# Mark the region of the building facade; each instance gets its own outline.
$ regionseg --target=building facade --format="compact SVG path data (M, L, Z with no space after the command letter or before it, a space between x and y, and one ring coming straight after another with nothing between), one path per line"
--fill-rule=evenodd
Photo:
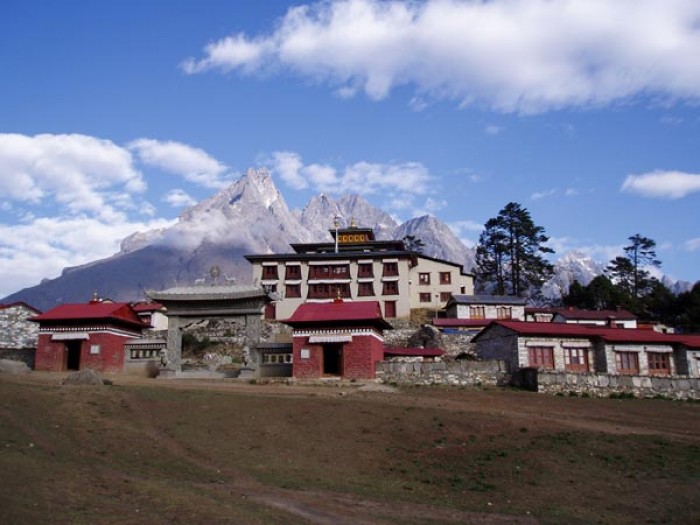
M484 360L501 360L507 363L510 373L522 368L537 368L543 370L576 373L598 373L618 375L651 376L682 376L698 377L697 357L700 350L700 336L665 334L654 331L628 328L615 328L563 323L547 323L504 321L494 321L473 339L478 357Z
M353 227L329 230L334 242L297 244L292 245L293 253L247 255L246 259L253 265L254 284L263 286L266 290L277 293L278 300L268 307L267 317L273 319L287 319L304 303L328 303L339 297L347 301L368 301L380 303L383 316L387 318L407 318L413 308L437 309L444 307L452 294L473 294L473 275L464 272L462 265L409 251L401 240L376 241L372 229Z
M307 303L299 306L292 317L283 322L293 327L292 374L295 378L306 379L314 379L326 377L335 377L345 379L375 379L376 364L384 359L384 343L383 330L392 328L383 318L379 301L346 302L341 299L336 299L329 303Z
M35 357L35 369L47 371L81 370L87 368L103 372L123 372L125 365L125 342L141 335L143 329L147 328L128 303L101 302L94 300L83 304L63 304L32 318L39 326L38 342Z

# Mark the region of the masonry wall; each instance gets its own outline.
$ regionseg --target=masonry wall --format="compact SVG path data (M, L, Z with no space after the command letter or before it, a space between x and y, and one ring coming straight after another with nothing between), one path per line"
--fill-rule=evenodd
M483 361L496 360L504 361L509 371L514 371L518 369L520 365L518 350L518 338L513 332L500 326L494 326L480 336L476 345L476 350L478 358Z
M543 371L537 373L538 391L542 393L572 395L587 395L593 397L608 397L623 394L644 398L659 397L667 397L675 399L700 399L700 379L686 376L660 377L602 374L584 374Z
M0 348L0 360L4 359L9 360L23 362L31 369L33 369L35 365L35 357L36 349L32 347L33 348L21 348L17 349L13 348L8 349Z
M12 349L35 348L37 343L39 327L37 323L31 322L26 319L36 314L22 305L15 305L0 309L0 348Z
M381 361L376 365L376 376L378 381L383 383L403 385L442 385L467 386L506 385L511 378L504 361L480 361L458 360L446 362L403 362Z

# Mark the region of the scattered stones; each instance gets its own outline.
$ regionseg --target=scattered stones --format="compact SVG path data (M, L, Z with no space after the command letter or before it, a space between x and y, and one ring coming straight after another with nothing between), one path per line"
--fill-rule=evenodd
M100 373L92 369L85 369L73 373L68 376L62 381L62 385L80 385L99 386L112 384L111 380L105 380Z

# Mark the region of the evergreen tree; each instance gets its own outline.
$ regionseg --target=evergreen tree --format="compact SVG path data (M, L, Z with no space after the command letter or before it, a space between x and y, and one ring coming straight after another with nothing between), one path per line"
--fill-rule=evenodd
M543 283L553 275L553 266L543 258L543 254L554 252L544 244L549 240L543 227L535 225L528 210L516 203L510 202L502 209L497 217L488 220L480 237L477 252L478 275L484 282L492 284L497 294L506 294L518 296L535 295Z
M606 270L618 287L633 298L638 300L650 291L656 279L652 278L646 268L653 267L660 267L661 261L657 259L655 250L656 244L652 239L636 234L628 238L631 244L623 248L626 255L617 257L611 261Z

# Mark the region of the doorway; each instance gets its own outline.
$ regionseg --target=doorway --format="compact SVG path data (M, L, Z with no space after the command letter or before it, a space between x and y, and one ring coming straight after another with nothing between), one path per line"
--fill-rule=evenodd
M342 375L342 343L323 344L323 375Z
M67 352L66 363L66 370L80 370L80 362L82 342L81 340L71 340L65 342Z

